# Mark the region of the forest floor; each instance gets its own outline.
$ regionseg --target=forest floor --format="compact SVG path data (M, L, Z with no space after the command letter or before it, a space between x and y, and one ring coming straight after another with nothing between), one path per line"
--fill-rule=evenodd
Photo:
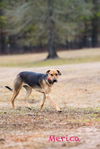
M61 149L65 149L69 148L74 149L100 149L100 62L88 62L88 63L63 65L40 67L32 67L28 68L18 67L0 67L0 149ZM46 72L46 70L53 68L58 69L62 72L62 76L59 79L58 83L54 85L53 89L51 93L51 97L58 103L62 110L61 114L56 111L47 99L44 107L42 111L40 111L40 106L42 99L42 95L34 90L30 98L26 100L31 105L31 110L27 108L27 105L25 101L25 91L26 90L22 89L19 96L17 97L15 105L16 105L16 109L12 109L11 106L10 100L12 93L3 86L8 85L13 88L13 82L15 77L18 72L25 70L40 72ZM50 136L55 136L57 140L50 139ZM60 137L67 137L69 140L62 139ZM70 140L71 136L74 139ZM79 54L77 52L76 56Z

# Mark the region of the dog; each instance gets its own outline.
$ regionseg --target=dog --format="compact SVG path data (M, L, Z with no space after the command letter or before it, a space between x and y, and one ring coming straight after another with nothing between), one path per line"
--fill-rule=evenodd
M14 88L12 89L8 86L4 86L8 89L14 92L13 93L11 100L12 106L14 109L15 107L15 103L14 105L15 100L21 89L23 87L25 88L27 92L26 97L27 98L29 97L32 91L32 89L34 89L38 91L39 92L43 93L44 97L43 95L43 99L40 109L42 110L43 107L46 99L47 97L50 100L58 112L61 112L61 110L54 100L51 99L53 98L50 98L49 94L52 88L53 84L57 82L58 80L58 76L62 75L60 74L62 73L58 70L48 70L45 74L41 73L39 73L27 71L20 72L17 76L14 82Z

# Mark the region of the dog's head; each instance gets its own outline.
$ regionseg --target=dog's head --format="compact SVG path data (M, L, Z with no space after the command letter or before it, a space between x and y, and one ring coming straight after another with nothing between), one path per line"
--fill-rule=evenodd
M56 82L57 82L58 77L62 74L61 73L59 70L49 70L45 73L48 74L48 78L47 78L49 83L52 84Z

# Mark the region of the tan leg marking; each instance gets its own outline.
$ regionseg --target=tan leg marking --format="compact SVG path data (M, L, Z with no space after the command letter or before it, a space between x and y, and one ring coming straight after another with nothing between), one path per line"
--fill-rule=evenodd
M47 95L47 97L51 102L56 109L57 111L61 111L61 110L57 104L53 99L52 101L52 97L51 99L49 95Z
M13 94L11 99L12 107L15 108L15 107L14 103L15 99L19 93L19 92L22 87L22 80L18 77L17 77L14 83L14 87Z
M46 96L44 92L43 95L43 99L40 109L41 111L43 107L46 100Z

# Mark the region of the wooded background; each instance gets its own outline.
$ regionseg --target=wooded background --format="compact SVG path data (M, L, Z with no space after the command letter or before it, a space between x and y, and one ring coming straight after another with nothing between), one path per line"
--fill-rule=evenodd
M57 54L56 50L59 49L75 49L89 47L99 47L100 45L100 0L0 0L0 54L10 54L21 53L40 52L48 50L48 58L56 58Z

